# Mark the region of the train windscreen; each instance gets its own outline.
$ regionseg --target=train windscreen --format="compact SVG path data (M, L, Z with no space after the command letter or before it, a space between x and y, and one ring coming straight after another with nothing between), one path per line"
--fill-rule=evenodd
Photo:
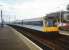
M47 17L46 22L47 20L47 26L50 26L48 27L53 26L57 26L54 24L58 21L57 20L56 18L51 16L52 17Z

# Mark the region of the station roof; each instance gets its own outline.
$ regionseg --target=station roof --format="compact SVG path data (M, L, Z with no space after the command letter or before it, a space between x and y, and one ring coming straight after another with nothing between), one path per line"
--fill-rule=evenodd
M66 11L57 11L59 12L55 12L48 14L47 13L47 17L52 17L50 16L55 17L60 17L60 14L64 15L63 14L68 12Z

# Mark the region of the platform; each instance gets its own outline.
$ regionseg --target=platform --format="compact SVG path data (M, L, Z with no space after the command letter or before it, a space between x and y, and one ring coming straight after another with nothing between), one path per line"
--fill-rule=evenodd
M2 29L0 26L0 50L42 50L42 49L31 41L23 35L22 34L18 32L14 29L8 26L4 26Z

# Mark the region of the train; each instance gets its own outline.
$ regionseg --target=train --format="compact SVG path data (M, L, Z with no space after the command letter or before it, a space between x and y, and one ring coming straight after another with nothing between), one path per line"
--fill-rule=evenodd
M38 26L42 26L42 31L45 32L59 32L61 30L69 30L69 12L65 11L60 11L62 12L56 12L48 14L46 16L39 18L30 19L24 20L23 24L30 25Z
M29 27L27 28L38 30L44 32L53 33L57 33L61 30L69 31L69 12L65 11L58 11L60 12L55 12L48 14L45 16L37 18L30 19L26 19L21 22L20 21L20 25L22 25L24 27ZM38 27L37 28L37 26L38 26ZM35 27L36 27L36 28L35 29ZM39 27L40 27L40 28L39 29Z

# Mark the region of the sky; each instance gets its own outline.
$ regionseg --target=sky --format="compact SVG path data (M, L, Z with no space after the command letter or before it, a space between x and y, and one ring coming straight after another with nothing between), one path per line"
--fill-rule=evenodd
M11 20L17 20L28 19L33 18L42 17L49 13L59 11L66 10L66 6L69 4L69 0L0 0L0 9L4 10L3 11L3 14L4 20L8 20L6 19Z

